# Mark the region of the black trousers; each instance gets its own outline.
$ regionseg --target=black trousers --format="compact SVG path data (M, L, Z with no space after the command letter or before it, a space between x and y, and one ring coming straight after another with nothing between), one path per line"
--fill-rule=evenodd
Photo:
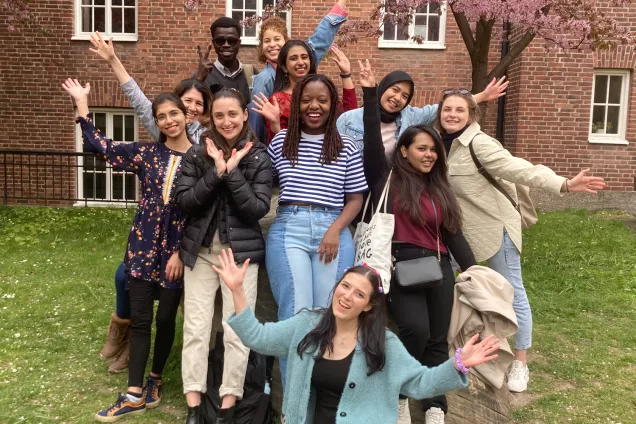
M388 299L388 308L399 328L399 337L409 353L423 365L433 367L441 364L449 359L447 336L450 323L454 294L454 275L450 262L449 255L442 254L440 263L444 276L441 286L416 292L401 290L395 281L392 282ZM432 251L408 244L395 244L393 248L393 255L397 261L407 260L425 256L436 256L437 252ZM423 400L423 407L426 411L432 407L440 408L446 413L448 409L446 397L442 395L432 398Z
M163 371L174 341L177 311L182 297L183 290L162 288L156 283L129 277L129 290L131 313L131 331L129 366L129 376L128 385L142 388L146 365L150 351L151 339L151 330L155 297L158 293L159 302L156 317L156 330L152 368L152 372L160 375Z

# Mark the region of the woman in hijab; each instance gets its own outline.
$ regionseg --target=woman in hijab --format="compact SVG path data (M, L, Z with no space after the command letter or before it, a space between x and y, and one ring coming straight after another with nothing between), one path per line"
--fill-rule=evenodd
M396 146L399 136L409 127L414 125L431 124L435 121L438 105L427 105L423 107L414 107L410 105L415 89L413 80L407 72L397 70L387 74L378 85L378 91L382 138L387 158L390 158ZM352 138L361 152L364 147L363 137L364 133L363 116L363 107L343 113L337 120L337 127L340 134L348 136ZM503 76L499 81L494 78L484 91L474 96L477 103L493 100L504 95L508 83Z

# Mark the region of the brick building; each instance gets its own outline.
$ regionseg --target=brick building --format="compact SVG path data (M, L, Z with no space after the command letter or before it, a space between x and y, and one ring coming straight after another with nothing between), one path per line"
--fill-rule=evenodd
M68 76L91 82L90 104L100 125L116 140L148 140L148 136L138 123L107 64L89 52L88 33L97 29L114 37L116 51L124 65L150 98L162 91L170 91L177 82L191 75L197 64L196 46L210 43L209 25L217 17L225 14L238 18L259 10L274 0L205 0L196 12L185 12L182 0L42 0L31 4L42 29L26 28L14 33L7 32L6 24L0 26L4 54L0 66L3 84L0 95L5 125L0 133L0 149L49 150L75 152L82 148L73 121L74 112L68 97L61 89L61 82ZM572 177L582 167L590 167L609 182L609 190L634 192L636 183L636 112L632 99L636 98L633 75L636 64L636 53L626 49L597 53L567 53L545 50L541 39L537 39L509 69L511 82L505 116L505 144L517 155L552 168L558 173ZM433 6L418 12L410 31L425 36L426 43L417 46L404 40L394 28L387 28L382 40L366 38L345 50L354 64L359 59L369 58L379 77L396 68L410 73L417 83L412 105L419 106L434 102L443 88L470 85L470 61L450 11L439 16ZM32 169L16 169L14 156L0 155L0 187L8 198L43 189L51 199L66 192L69 198L105 198L135 200L135 179L118 174L89 158L39 156L33 159L31 168L50 163L59 164L34 178ZM329 8L330 2L301 0L287 17L293 38L307 38ZM244 33L240 57L243 62L256 64L254 28ZM348 0L351 17L367 18L373 9L374 0ZM490 103L484 129L494 136L497 109L496 103ZM616 11L625 25L636 22L636 4ZM319 70L337 79L336 67L326 59ZM500 47L497 41L491 48L492 62L499 56Z

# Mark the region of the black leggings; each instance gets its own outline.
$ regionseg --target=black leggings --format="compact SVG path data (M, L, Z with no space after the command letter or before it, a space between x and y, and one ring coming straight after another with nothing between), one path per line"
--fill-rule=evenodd
M454 275L450 262L449 256L443 254L440 260L444 278L441 285L437 287L416 292L403 292L394 281L389 292L388 308L398 325L400 339L409 353L423 365L433 367L441 364L449 359L447 336L450 323L454 294ZM394 245L393 254L397 261L413 259L420 257L437 255L437 253L411 245ZM448 407L446 399L444 395L423 400L424 411L434 407L441 408L446 414Z
M159 302L156 317L156 331L152 369L153 373L161 375L171 350L174 341L177 311L180 304L183 290L162 288L156 283L129 277L129 290L131 313L131 327L132 331L130 343L129 372L128 386L137 387L142 387L146 365L150 351L151 333L155 295L158 294Z

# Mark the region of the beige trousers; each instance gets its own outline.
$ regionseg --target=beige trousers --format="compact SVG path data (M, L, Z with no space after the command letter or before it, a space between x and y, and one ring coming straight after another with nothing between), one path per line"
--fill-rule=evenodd
M224 332L224 365L222 381L219 393L221 397L228 395L235 395L240 399L243 395L243 388L246 372L249 350L240 340L234 331L225 322L234 312L234 304L231 292L212 268L210 262L219 267L218 254L230 246L221 244L217 231L210 249L206 247L200 249L199 256L193 269L185 266L184 283L184 315L182 365L182 376L184 393L196 391L206 392L209 349L216 293L220 287L222 296L222 324ZM254 309L257 291L258 264L249 264L245 278L244 287L249 305Z

